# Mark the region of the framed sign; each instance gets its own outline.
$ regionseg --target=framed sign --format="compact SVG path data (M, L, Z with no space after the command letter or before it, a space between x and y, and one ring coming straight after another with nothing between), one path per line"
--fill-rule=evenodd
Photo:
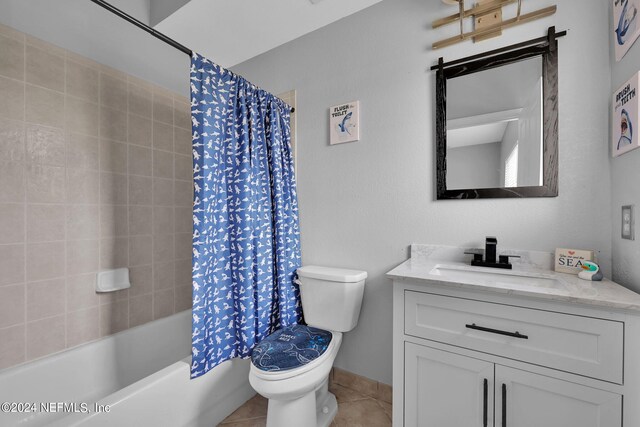
M640 80L640 73L636 73L633 77L614 93L613 99L612 134L612 156L616 157L639 147L638 130L638 89Z
M640 34L640 25L638 25L640 7L640 0L613 0L613 23L616 61L620 61L624 56L636 40Z
M332 145L356 141L360 140L359 111L359 101L354 101L348 103L336 106L330 108L330 144Z

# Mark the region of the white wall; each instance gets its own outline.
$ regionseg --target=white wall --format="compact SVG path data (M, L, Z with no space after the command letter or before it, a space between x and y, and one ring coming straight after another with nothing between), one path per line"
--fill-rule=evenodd
M454 189L483 188L495 188L501 186L501 176L504 182L503 173L501 173L501 158L500 154L503 143L499 142L472 145L463 147L452 148L448 148L447 153L447 188Z
M185 96L189 96L189 88L188 81L190 61L188 56L121 19L88 0L0 0L0 23L4 24L31 35L84 56L93 60L154 83ZM149 22L149 0L111 0L114 6L121 8L143 22Z
M408 257L411 242L481 246L486 235L498 236L498 251L507 248L553 251L557 246L596 249L606 274L610 273L611 242L610 177L607 158L609 85L610 80L608 2L604 0L542 0L523 4L526 11L557 4L557 15L505 31L503 37L477 44L468 42L435 52L430 47L432 42L454 34L456 26L439 30L430 29L431 21L455 11L436 0L387 0L257 57L234 68L260 86L277 93L296 88L298 99L298 171L303 257L304 263L365 269L369 274L359 326L346 336L336 364L342 368L391 384L392 284L383 274ZM546 199L458 201L434 201L434 103L434 75L428 68L442 55L449 60L544 35L549 25L569 30L569 36L560 40L560 124L560 155L559 197ZM361 100L362 141L336 146L328 146L328 107L350 100ZM514 16L511 7L504 14Z
M612 203L612 243L613 265L613 280L635 291L640 293L640 269L638 265L640 258L640 220L636 219L636 240L630 241L621 238L621 205L636 205L635 214L636 218L640 212L640 163L640 148L611 160L612 189L611 193ZM640 40L636 42L620 62L616 62L613 50L613 30L611 30L611 36L609 40L611 47L612 86L610 91L610 95L640 70ZM606 140L611 144L611 135L609 134ZM609 19L612 23L611 10L609 11ZM610 157L610 148L606 153Z

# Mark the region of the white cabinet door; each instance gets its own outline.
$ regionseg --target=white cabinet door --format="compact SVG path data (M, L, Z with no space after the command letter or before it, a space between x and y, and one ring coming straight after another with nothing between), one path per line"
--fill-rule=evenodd
M622 423L622 399L620 395L536 374L496 365L495 384L495 399L496 403L495 414L495 427L620 427Z
M493 426L494 364L480 360L405 342L405 363L404 418L406 427L488 427Z

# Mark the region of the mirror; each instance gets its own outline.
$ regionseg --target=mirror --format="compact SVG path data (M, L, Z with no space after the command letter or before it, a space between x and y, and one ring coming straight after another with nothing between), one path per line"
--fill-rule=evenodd
M442 63L438 66L437 115L437 199L517 197L548 197L557 195L557 42L553 39L551 48L547 38L542 38L542 43L519 49L504 48L496 55L492 52L487 53L488 57L474 57L470 60L459 60L447 65Z

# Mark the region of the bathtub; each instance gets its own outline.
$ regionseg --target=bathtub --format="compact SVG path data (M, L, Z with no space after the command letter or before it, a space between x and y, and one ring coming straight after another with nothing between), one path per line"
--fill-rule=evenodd
M27 427L48 426L64 427L77 426L165 426L169 427L190 426L215 426L238 407L255 394L248 382L249 363L246 359L225 362L198 379L190 380L191 311L189 310L114 335L91 343L19 366L0 371L0 404L7 402L17 403L11 409L22 409L21 413L0 411L0 426L23 426Z

